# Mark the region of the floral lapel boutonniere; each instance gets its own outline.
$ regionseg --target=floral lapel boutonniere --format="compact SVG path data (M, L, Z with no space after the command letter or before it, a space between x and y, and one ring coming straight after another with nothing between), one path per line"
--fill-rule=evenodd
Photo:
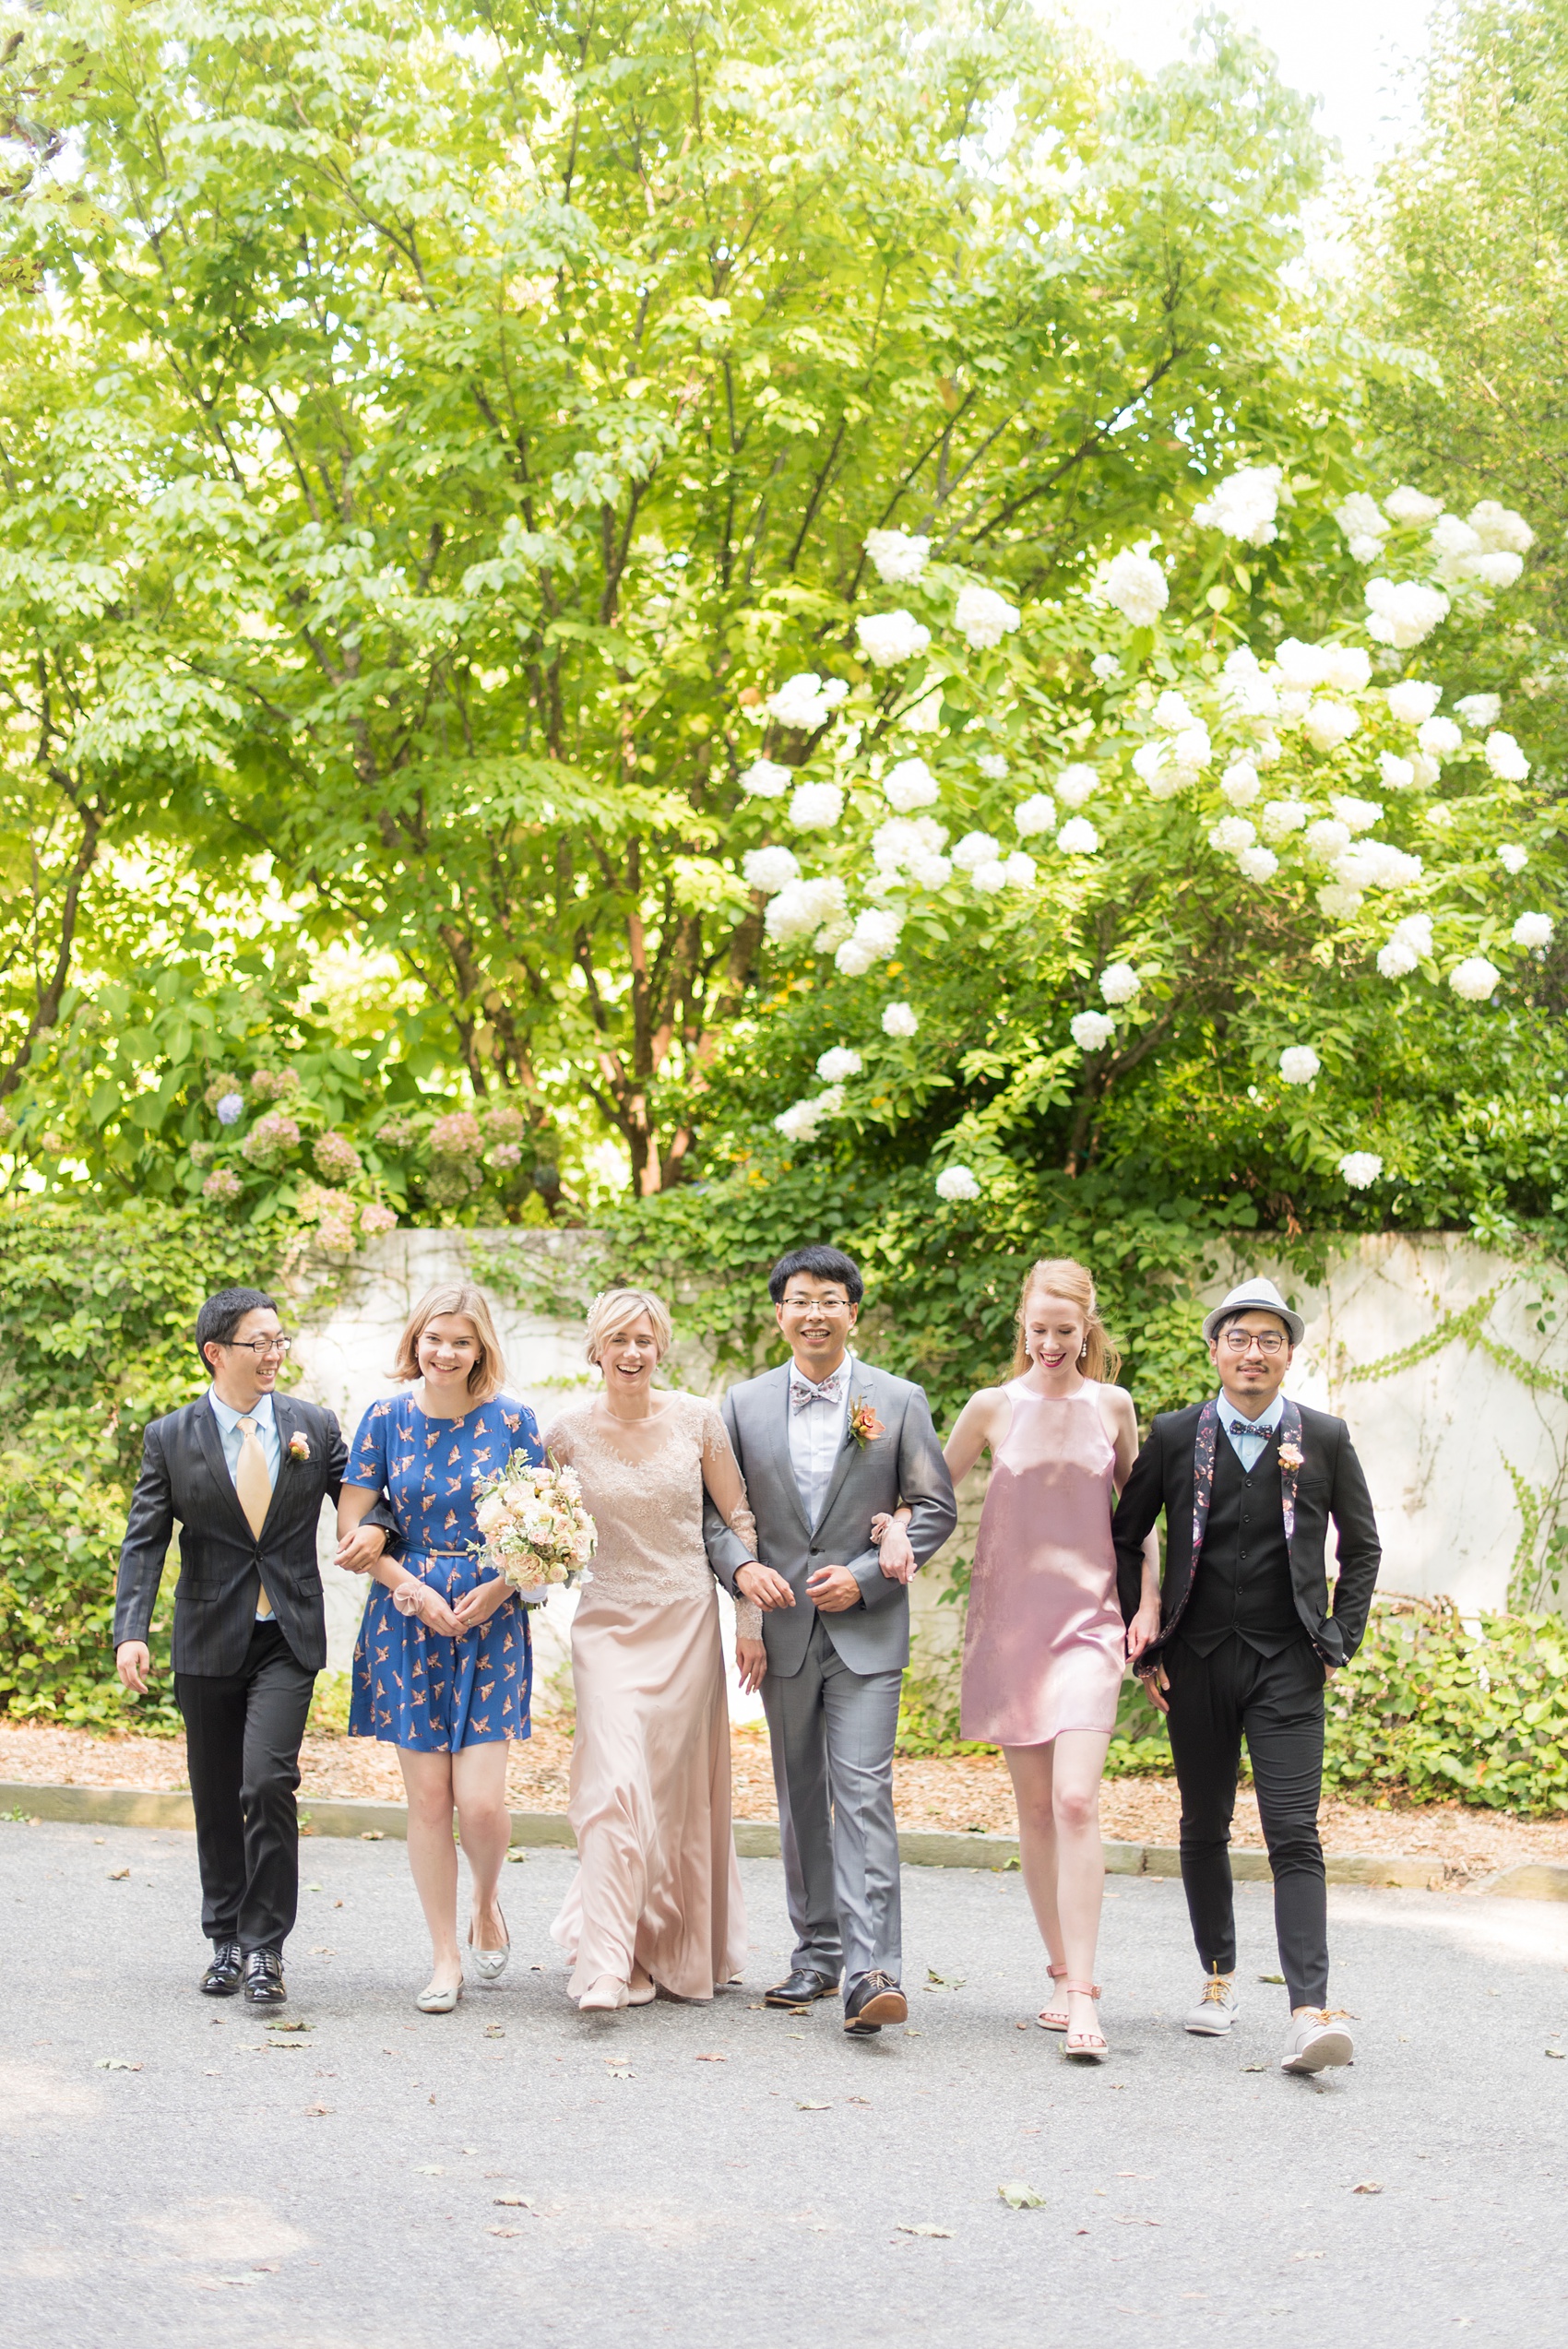
M852 1400L849 1415L849 1432L858 1446L863 1450L866 1444L884 1436L885 1429L870 1400L862 1396Z
M293 1461L305 1462L311 1458L311 1449L308 1437L302 1430L297 1430L290 1436L287 1449L289 1457Z
M1303 1453L1298 1445L1289 1441L1283 1441L1278 1445L1277 1457L1281 1468L1291 1473L1299 1471L1303 1464Z

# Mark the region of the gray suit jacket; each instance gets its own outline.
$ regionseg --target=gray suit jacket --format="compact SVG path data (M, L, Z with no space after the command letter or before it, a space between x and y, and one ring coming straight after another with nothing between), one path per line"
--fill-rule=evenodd
M731 1388L720 1406L757 1524L757 1556L791 1584L796 1606L765 1613L763 1625L770 1674L788 1679L802 1669L817 1612L804 1591L807 1577L826 1564L845 1564L861 1587L862 1605L822 1618L836 1650L849 1668L861 1674L902 1669L909 1655L909 1601L906 1587L883 1576L870 1537L871 1518L907 1502L913 1511L908 1536L921 1565L944 1545L957 1521L954 1493L922 1388L854 1359L849 1398L871 1403L886 1432L861 1447L847 1431L818 1523L808 1526L789 1453L789 1365ZM705 1504L705 1537L713 1570L733 1595L735 1572L752 1560L709 1500Z

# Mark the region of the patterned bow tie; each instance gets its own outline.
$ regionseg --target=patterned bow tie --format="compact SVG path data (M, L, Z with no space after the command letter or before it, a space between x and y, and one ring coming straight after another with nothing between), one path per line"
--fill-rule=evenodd
M1237 1418L1230 1424L1229 1433L1235 1438L1258 1438L1265 1441L1273 1434L1273 1430Z
M844 1391L845 1372L841 1367L818 1384L798 1376L791 1382L791 1411L798 1413L819 1402L834 1405L838 1404Z

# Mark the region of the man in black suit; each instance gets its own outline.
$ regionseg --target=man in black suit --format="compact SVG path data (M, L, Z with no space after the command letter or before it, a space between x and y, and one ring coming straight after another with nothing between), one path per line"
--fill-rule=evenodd
M1118 1505L1113 1524L1122 1608L1129 1625L1139 1608L1144 1541L1163 1508L1167 1527L1160 1630L1135 1664L1153 1702L1166 1714L1182 1800L1181 1862L1194 1934L1208 1979L1185 2027L1197 2035L1224 2036L1236 2014L1234 1915L1229 1843L1244 1734L1274 1877L1277 1938L1293 2017L1281 2068L1305 2073L1350 2061L1353 2046L1342 2022L1326 2011L1328 1964L1324 1870L1317 1824L1324 1749L1324 1685L1355 1654L1364 1631L1382 1554L1370 1493L1343 1421L1285 1399L1281 1385L1305 1326L1268 1281L1254 1278L1234 1290L1203 1324L1221 1385L1218 1398L1156 1418ZM1324 1548L1329 1520L1336 1529L1338 1574L1330 1604Z
M197 1401L148 1424L119 1567L114 1630L117 1671L127 1690L146 1693L150 1621L175 1519L181 1523L181 1568L172 1631L175 1690L184 1724L203 1894L203 1926L215 1952L200 1987L211 1996L244 1995L255 2006L279 2005L287 1999L280 1953L297 1911L299 1754L316 1674L327 1662L326 1624L315 1536L323 1498L339 1496L348 1452L333 1413L275 1391L288 1347L272 1297L236 1287L206 1300L196 1322L196 1349L212 1384ZM359 1571L380 1555L391 1520L383 1506L339 1548L339 1563Z

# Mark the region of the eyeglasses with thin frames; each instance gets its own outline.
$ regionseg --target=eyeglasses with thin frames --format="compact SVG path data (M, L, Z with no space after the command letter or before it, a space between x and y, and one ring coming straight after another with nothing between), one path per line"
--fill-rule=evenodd
M290 1352L291 1341L286 1337L263 1339L220 1341L234 1350L247 1350L259 1359L273 1356L283 1358Z
M1286 1342L1280 1333L1256 1333L1229 1327L1223 1333L1222 1343L1230 1353L1243 1355L1255 1346L1265 1356L1276 1357Z

